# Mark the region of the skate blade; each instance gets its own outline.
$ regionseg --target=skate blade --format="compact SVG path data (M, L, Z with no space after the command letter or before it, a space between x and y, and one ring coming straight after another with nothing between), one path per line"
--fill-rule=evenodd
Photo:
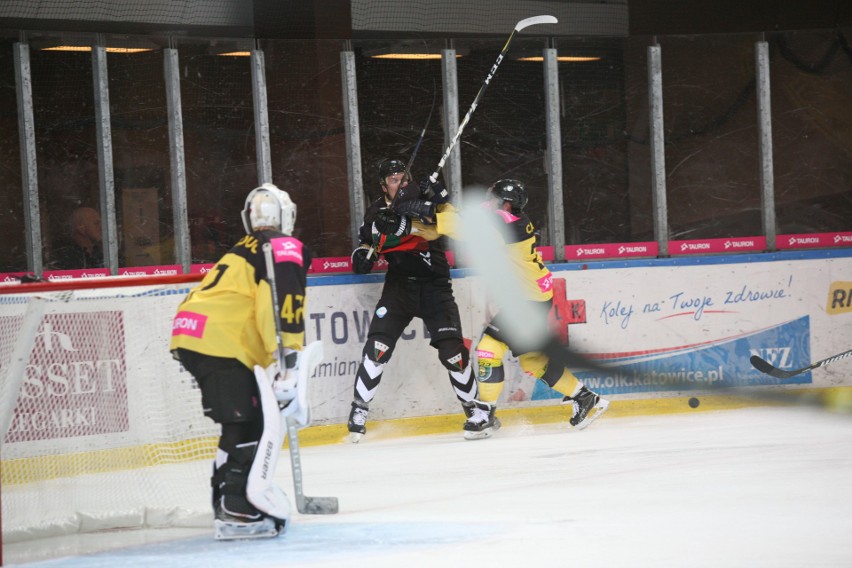
M464 431L464 440L476 440L488 438L492 436L493 432L493 428L487 428L480 431Z
M215 540L239 540L265 538L270 538L278 536L279 531L274 521L267 519L253 523L239 523L224 521L217 519L214 521L215 533Z
M598 403L586 417L583 421L576 425L575 428L581 430L587 427L604 413L608 409L610 402L604 399L600 399Z
M363 434L355 432L350 432L348 436L348 441L351 443L355 444L359 443L363 436Z
M494 421L493 426L485 429L481 431L464 431L464 439L469 440L476 440L488 438L492 436L494 431L499 430L502 425L499 419L495 417Z

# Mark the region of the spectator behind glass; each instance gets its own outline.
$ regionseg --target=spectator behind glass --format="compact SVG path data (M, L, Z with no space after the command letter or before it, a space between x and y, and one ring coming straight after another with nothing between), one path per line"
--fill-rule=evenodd
M71 213L68 224L69 234L67 239L55 251L49 268L56 269L69 269L100 268L104 266L102 242L101 216L97 210L89 207L79 207Z

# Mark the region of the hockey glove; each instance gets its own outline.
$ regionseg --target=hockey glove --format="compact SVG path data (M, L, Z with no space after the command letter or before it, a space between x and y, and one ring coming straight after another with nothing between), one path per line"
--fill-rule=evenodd
M351 263L353 272L357 274L365 274L371 272L376 259L376 253L370 255L370 258L367 258L370 252L370 248L362 246L354 250L351 256Z
M410 234L412 226L412 222L410 218L399 214L388 209L380 209L374 222L374 227L380 234L402 237Z
M415 217L419 218L423 223L433 223L435 219L436 202L416 199L400 202L392 205L392 210L402 216Z
M429 176L419 182L419 188L421 196L426 199L440 204L445 203L449 200L449 194L443 183L438 180L431 182Z

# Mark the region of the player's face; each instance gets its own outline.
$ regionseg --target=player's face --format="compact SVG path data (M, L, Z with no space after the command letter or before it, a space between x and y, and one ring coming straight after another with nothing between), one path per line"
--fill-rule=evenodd
M390 175L385 178L385 191L389 199L394 199L399 189L407 185L406 175L401 172L399 173L395 173Z

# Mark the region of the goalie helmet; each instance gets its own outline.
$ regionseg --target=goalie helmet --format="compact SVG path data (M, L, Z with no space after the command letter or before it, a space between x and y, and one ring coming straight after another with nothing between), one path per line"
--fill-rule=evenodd
M386 178L390 175L397 173L405 173L405 179L410 181L411 177L406 165L401 159L390 158L385 160L380 164L379 171L379 181L381 185L386 185Z
M494 183L489 190L489 194L501 200L512 204L512 212L517 213L523 211L528 202L528 196L527 191L523 183L517 180L511 179L503 179Z
M246 232L250 233L259 227L272 227L287 235L291 235L294 228L296 216L296 205L290 198L287 192L270 183L265 183L250 192L245 200L245 207L242 213L242 220Z

